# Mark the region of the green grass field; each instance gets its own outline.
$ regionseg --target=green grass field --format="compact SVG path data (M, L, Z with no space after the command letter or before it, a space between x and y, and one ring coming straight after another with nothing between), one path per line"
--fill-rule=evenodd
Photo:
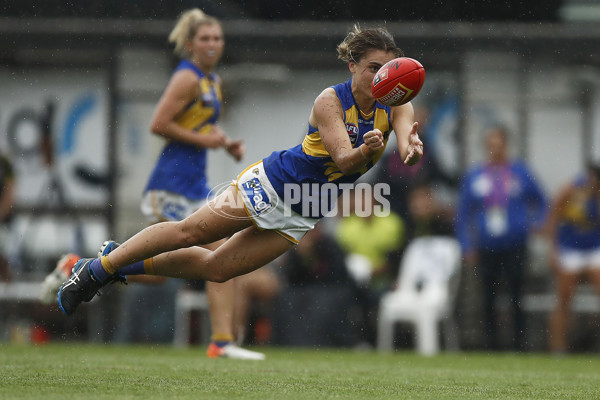
M406 351L383 356L374 352L355 352L350 350L266 348L267 361L210 360L205 357L203 348L177 349L167 346L125 346L73 344L35 346L0 344L0 399L113 399L118 398L161 399L181 398L202 399L503 399L600 399L600 358L596 355L574 355L559 357L536 354L504 354L456 353L427 358Z

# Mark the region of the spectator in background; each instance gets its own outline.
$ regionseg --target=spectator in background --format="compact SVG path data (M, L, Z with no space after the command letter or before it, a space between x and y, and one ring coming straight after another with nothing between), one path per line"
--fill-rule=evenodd
M551 316L549 327L549 346L551 351L557 353L566 352L568 347L567 335L569 320L571 315L570 306L573 295L580 278L586 276L600 294L600 164L589 164L585 175L576 179L561 190L553 202L548 220L547 231L551 248L550 255L550 264L555 278L557 294L557 300L555 308Z
M450 236L454 235L454 230L452 222L453 216L453 210L441 206L436 199L433 191L432 184L424 180L416 180L412 185L409 191L407 205L408 205L407 232L408 241L416 237L441 235L444 236Z
M398 253L405 243L405 223L395 212L391 211L385 216L376 216L375 207L381 207L374 195L374 191L364 190L354 190L350 196L350 215L339 220L336 231L336 239L346 253L351 254L355 253L365 256L369 261L371 268L369 287L376 292L387 291L396 277L397 271L396 264L390 266L389 257L394 253Z
M352 256L348 259L349 265L355 276L365 276L365 282L358 281L359 286L357 296L361 307L363 339L366 344L375 345L377 324L376 320L381 296L392 287L397 277L400 254L405 242L405 223L394 211L381 209L387 216L376 216L376 207L383 207L376 199L374 190L359 190L355 189L349 197L349 207L350 215L340 219L336 231L336 238L346 253ZM362 266L370 269L363 274L355 269ZM338 207L343 213L344 206ZM368 262L361 262L363 258ZM344 201L345 195L340 199Z
M322 224L317 224L314 229L308 232L298 244L278 259L282 267L282 277L287 286L281 293L276 305L276 311L273 323L274 344L292 346L322 346L347 347L357 344L357 332L351 325L351 314L356 303L354 299L356 288L347 270L345 253L333 236L327 233Z
M524 321L521 302L524 272L526 265L526 243L531 230L543 221L547 205L544 195L527 166L522 161L510 161L508 153L508 133L504 127L493 127L486 132L485 138L486 162L471 169L463 179L459 195L456 223L457 235L462 247L465 264L471 267L477 266L482 282L485 330L485 345L487 349L494 350L500 349L497 336L497 320L498 316L496 300L502 284L506 282L513 319L512 349L517 351L523 348Z
M4 246L8 242L7 238L9 233L9 222L13 214L13 208L15 201L15 184L14 173L12 165L8 158L0 154L0 236L0 281L11 281L11 275L7 260L5 256L5 250Z
M244 275L241 279L236 279L235 290L233 328L233 332L237 342L240 345L248 341L251 337L255 344L265 344L270 340L271 332L272 308L281 290L281 283L279 277L273 270L272 265L268 265L258 271ZM252 325L253 331L250 337L247 333L247 328ZM258 314L257 318L253 319L254 314Z
M305 286L311 284L329 285L334 284L347 284L350 279L346 267L345 258L346 254L336 240L332 236L328 235L322 227L318 225L320 227L314 229L312 234L305 236L294 249L288 251L283 257L284 271L284 275L287 281L290 286Z

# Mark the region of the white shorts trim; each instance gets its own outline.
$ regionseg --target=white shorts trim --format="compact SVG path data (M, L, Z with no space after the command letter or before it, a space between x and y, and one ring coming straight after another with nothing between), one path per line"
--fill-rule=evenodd
M559 254L561 269L566 272L580 272L589 269L596 269L600 268L600 248L585 250L580 250L561 248Z
M146 218L149 224L153 224L166 221L179 221L184 219L206 204L207 199L195 200L190 199L182 195L167 191L159 190L149 190L143 196L140 207L143 214Z
M287 239L294 243L298 243L299 241L308 231L313 229L315 224L320 220L302 216L291 209L278 195L268 178L264 169L263 162L261 161L250 166L243 171L233 183L243 201L247 213L257 227L266 230L274 230Z

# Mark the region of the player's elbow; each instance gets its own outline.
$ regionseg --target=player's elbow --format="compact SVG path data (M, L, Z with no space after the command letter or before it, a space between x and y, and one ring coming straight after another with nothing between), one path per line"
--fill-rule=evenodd
M346 174L352 172L353 167L351 158L349 157L349 153L345 154L337 154L333 153L333 154L330 153L331 158L337 167L337 168L341 173Z
M346 157L336 162L336 164L342 174L347 175L353 174L360 170L363 164L357 163L350 158L352 157Z
M149 128L152 133L157 135L164 136L168 123L159 119L152 119L151 123Z
M208 275L206 278L207 280L218 283L223 283L235 277L236 275L232 273L231 269L226 269L221 266L216 265L214 258L208 264L209 268L208 269Z
M345 175L354 174L352 173L356 172L356 168L353 167L355 166L349 165L338 165L339 168L341 173Z
M209 281L217 283L224 283L233 278L233 276L230 276L226 274L217 272L215 272L211 274L211 275L208 279Z

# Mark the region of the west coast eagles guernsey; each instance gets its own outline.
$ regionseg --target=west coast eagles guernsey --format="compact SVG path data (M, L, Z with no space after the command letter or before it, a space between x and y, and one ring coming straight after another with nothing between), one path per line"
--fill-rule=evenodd
M191 199L201 199L206 197L209 192L206 175L206 166L207 150L190 144L173 141L169 141L165 146L153 171L145 190L163 190L179 194ZM222 98L219 77L214 74L207 75L188 60L182 60L174 72L184 69L190 69L198 75L200 91L199 96L187 105L175 119L178 124L185 128L192 130L200 135L209 133L218 120Z
M275 190L281 199L286 200L285 184L292 184L299 185L303 196L300 202L294 202L290 205L293 210L305 217L320 218L325 214L327 209L332 209L341 191L338 184L345 183L353 183L363 174L369 170L380 158L383 153L383 149L357 173L347 175L341 172L323 145L318 129L309 124L307 134L301 144L288 150L274 152L263 160L265 171ZM351 80L333 87L341 103L344 113L344 121L349 138L354 148L364 144L363 135L369 131L378 129L383 133L385 145L392 129L390 118L390 107L377 102L374 111L368 115L363 114L357 106L351 91ZM303 215L302 201L321 202L327 203L328 208L317 207L318 211L311 207L304 207L311 211L311 215ZM335 185L328 185L327 190L322 190L324 184L332 183Z
M561 247L565 248L581 250L600 249L600 205L597 198L597 194L592 192L587 186L586 178L580 178L574 183L575 189L561 215L561 222L558 231L558 242Z

